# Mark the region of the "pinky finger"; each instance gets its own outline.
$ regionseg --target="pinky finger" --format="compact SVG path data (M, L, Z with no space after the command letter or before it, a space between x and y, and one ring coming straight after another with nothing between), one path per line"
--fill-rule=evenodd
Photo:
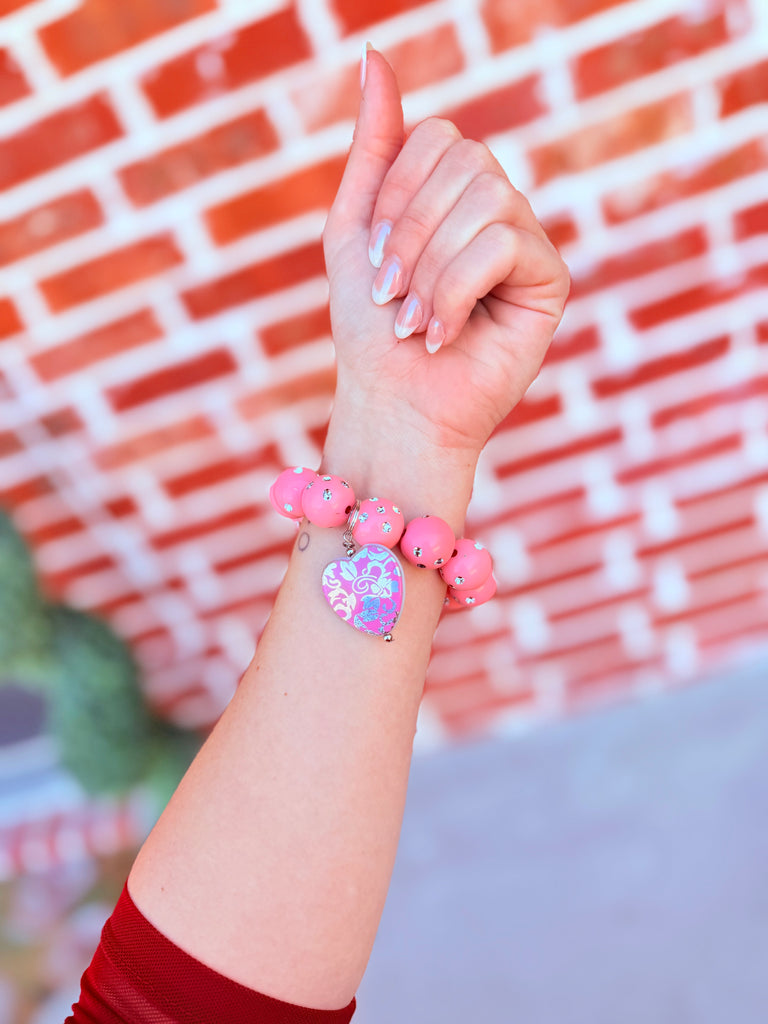
M433 314L427 327L426 342L427 350L432 354L445 344L450 344L460 335L478 301L493 294L491 318L501 326L508 326L516 313L523 309L536 313L558 317L562 310L560 281L563 265L554 247L544 238L508 224L496 222L484 228L445 268L435 285L433 297Z

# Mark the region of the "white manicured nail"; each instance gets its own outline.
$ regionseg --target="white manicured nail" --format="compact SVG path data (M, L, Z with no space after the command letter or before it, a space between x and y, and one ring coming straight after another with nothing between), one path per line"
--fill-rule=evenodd
M426 348L429 354L433 355L438 351L445 341L445 330L440 320L433 316L429 324L426 335Z
M396 256L390 256L383 264L374 282L372 293L373 302L379 305L385 305L398 294L402 285L403 271L401 262Z
M403 340L409 337L420 325L423 315L422 306L417 296L411 294L403 303L396 319L394 331L397 338Z
M384 246L391 232L392 224L388 221L381 221L372 230L368 249L369 259L372 265L377 268L381 267L383 260L383 254Z

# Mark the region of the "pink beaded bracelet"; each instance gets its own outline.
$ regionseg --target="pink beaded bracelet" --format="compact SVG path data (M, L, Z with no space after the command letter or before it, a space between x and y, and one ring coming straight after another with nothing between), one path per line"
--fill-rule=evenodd
M327 602L338 616L358 630L391 641L393 628L401 612L404 598L404 579L401 566L392 549L399 545L403 557L415 567L437 569L448 586L445 601L446 608L457 609L479 605L489 600L496 592L491 556L481 544L468 538L456 539L450 526L439 517L428 515L415 518L406 525L402 512L392 502L372 497L358 502L350 485L337 476L319 474L302 466L283 470L271 488L269 495L273 507L282 515L297 521L302 518L319 527L345 527L343 538L347 559L330 562L323 572L322 585Z

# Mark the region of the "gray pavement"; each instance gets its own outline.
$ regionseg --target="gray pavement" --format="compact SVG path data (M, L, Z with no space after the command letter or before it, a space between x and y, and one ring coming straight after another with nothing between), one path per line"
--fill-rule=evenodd
M421 756L415 760L403 834L390 895L369 969L359 992L355 1024L733 1024L764 1024L768 1019L768 658L731 676L539 729L520 739L490 742Z

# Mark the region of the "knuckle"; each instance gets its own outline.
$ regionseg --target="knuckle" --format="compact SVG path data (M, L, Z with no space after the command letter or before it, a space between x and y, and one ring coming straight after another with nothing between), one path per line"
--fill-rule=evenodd
M430 116L418 124L414 130L413 134L424 134L442 141L454 142L462 138L461 134L455 124L448 119L435 116Z
M478 175L487 170L495 160L487 147L484 143L469 139L460 138L454 145L452 155L464 166Z
M493 170L483 170L475 179L475 187L482 192L483 196L489 199L495 204L501 206L506 210L510 210L519 203L519 195L506 178Z
M421 238L432 233L434 229L433 216L427 208L412 203L403 213L396 226L397 235L417 236Z

